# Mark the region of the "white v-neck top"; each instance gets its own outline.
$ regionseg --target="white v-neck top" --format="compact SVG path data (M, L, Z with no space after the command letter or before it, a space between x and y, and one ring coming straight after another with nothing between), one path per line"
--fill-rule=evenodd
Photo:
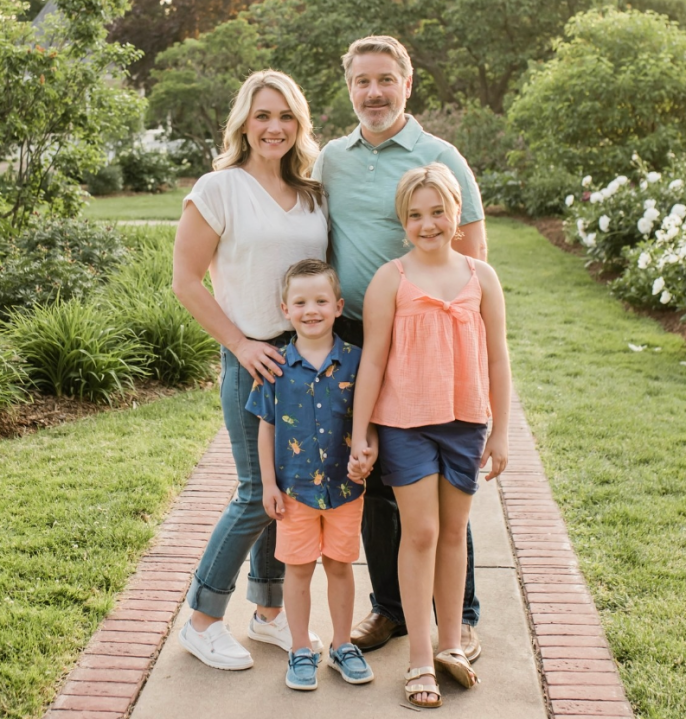
M208 173L200 178L184 201L184 207L191 201L208 224L221 238L209 268L215 297L228 318L248 337L263 340L270 339L293 327L280 310L283 279L288 268L295 262L308 258L325 260L328 240L327 217L322 206L310 212L299 199L289 211L284 210L253 176L238 167Z

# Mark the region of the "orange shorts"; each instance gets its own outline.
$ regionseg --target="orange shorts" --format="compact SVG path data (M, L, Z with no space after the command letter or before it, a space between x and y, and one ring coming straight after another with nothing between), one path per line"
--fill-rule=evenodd
M363 505L363 496L332 509L320 510L299 502L283 494L285 511L283 519L277 521L277 532L275 557L285 564L298 565L315 561L322 555L343 563L351 563L359 558L360 537Z

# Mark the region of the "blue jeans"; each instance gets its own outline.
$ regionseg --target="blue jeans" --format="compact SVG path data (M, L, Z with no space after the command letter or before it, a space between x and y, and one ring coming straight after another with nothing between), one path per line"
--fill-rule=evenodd
M370 596L373 611L401 624L405 622L401 601L397 570L398 555L401 533L399 513L392 489L381 482L379 463L377 462L372 473L367 479L362 529L362 536L373 592ZM471 527L468 523L467 532L467 542L468 556L462 622L474 626L479 622L480 604L475 592L474 555ZM341 317L336 320L335 331L345 341L361 347L363 336L361 322Z
M229 350L222 348L221 355L222 369L220 383L220 394L222 407L238 475L238 487L235 495L215 527L196 572L187 597L190 607L213 617L223 617L242 565L250 553L250 567L247 595L249 601L265 607L280 607L283 603L284 565L274 557L276 530L275 522L265 513L262 502L262 487L257 446L259 419L244 409L254 380ZM287 333L271 341L278 346L284 345L292 333Z

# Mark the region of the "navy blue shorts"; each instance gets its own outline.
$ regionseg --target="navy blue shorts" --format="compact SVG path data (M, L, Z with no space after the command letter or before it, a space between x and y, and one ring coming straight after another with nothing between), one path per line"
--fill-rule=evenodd
M487 425L456 420L447 424L429 425L408 429L378 425L379 443L379 454L383 484L391 486L403 486L412 484L427 476L437 473L445 477L454 486L472 496L478 489L479 467L487 436Z

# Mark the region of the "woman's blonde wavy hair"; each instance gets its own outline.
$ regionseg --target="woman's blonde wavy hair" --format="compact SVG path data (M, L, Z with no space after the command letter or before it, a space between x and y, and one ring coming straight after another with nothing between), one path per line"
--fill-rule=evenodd
M252 73L245 81L238 92L227 120L223 138L223 150L212 163L215 171L244 165L250 156L251 148L244 140L243 127L248 118L254 96L260 89L271 88L281 93L298 123L298 127L295 144L281 160L282 179L296 190L301 200L306 203L310 211L322 203L323 191L321 184L309 178L314 163L319 153L319 147L313 136L313 131L309 108L306 98L294 80L282 72L269 69Z

